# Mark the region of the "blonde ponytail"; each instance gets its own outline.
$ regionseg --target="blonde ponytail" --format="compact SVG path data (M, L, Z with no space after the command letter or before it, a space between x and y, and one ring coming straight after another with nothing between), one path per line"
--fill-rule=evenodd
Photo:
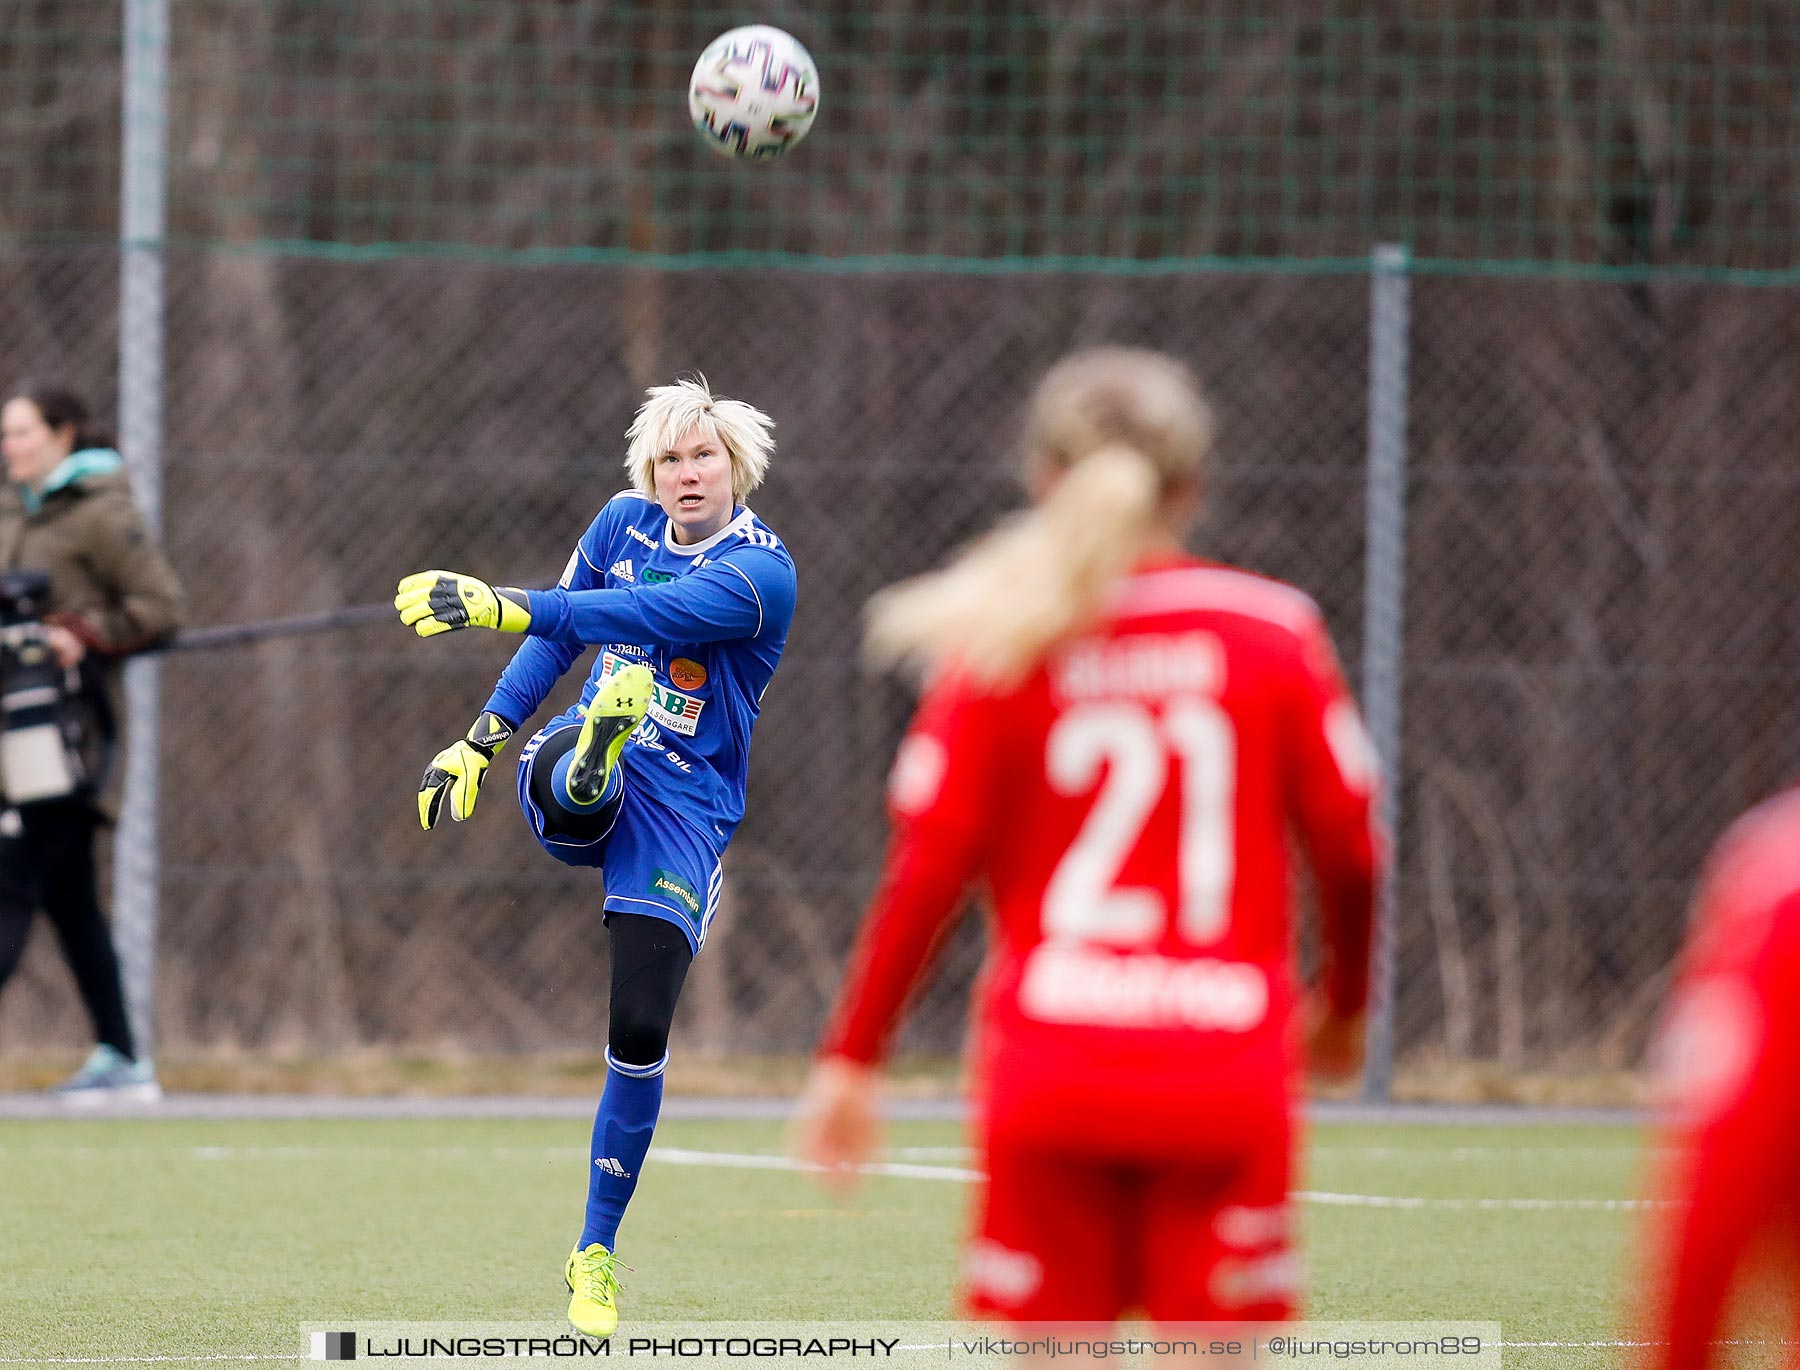
M1032 669L1054 642L1094 621L1110 586L1136 559L1155 519L1159 489L1158 475L1148 458L1124 444L1112 444L1075 463L1042 502L983 537L947 568L899 584L876 595L869 606L866 645L870 657L880 664L909 664L928 668L952 659L978 682L1004 689Z

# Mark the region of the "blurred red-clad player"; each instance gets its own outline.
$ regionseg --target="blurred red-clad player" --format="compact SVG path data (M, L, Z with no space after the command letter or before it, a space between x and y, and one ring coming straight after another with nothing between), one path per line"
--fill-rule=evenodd
M1673 1151L1659 1191L1672 1205L1654 1226L1643 1332L1651 1345L1644 1360L1655 1367L1705 1367L1715 1363L1734 1298L1753 1291L1759 1308L1781 1312L1781 1333L1791 1337L1800 1308L1800 1017L1800 791L1790 791L1754 809L1727 832L1709 862L1660 1045Z
M973 882L987 886L995 914L973 1058L984 1184L963 1268L971 1310L1020 1323L1110 1322L1138 1308L1161 1323L1291 1317L1298 1295L1289 1196L1300 1050L1292 969L1288 834L1297 831L1319 881L1324 974L1304 1007L1314 1067L1343 1074L1359 1067L1376 874L1370 749L1314 601L1292 586L1183 555L1179 542L1195 511L1213 420L1185 367L1157 353L1110 349L1077 354L1053 368L1035 393L1024 440L1035 505L945 570L888 592L871 608L870 641L878 656L924 663L935 675L891 773L892 850L802 1108L796 1146L842 1184L876 1145L875 1069L910 991Z

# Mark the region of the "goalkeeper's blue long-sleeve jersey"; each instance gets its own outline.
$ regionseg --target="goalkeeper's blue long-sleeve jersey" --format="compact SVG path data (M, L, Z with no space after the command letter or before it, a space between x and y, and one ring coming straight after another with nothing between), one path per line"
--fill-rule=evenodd
M628 663L650 665L657 682L648 714L627 748L627 780L724 844L743 817L751 730L785 644L796 602L796 569L784 544L747 508L740 506L725 529L702 542L685 546L672 541L669 518L655 501L636 491L625 491L606 504L581 538L555 590L529 592L530 634L502 675L485 708L521 728L588 645L602 648L577 702L559 717L578 720L602 679Z

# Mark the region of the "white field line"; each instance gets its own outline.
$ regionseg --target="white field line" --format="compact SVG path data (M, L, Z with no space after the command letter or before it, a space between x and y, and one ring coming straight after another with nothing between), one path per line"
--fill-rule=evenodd
M199 1159L278 1158L317 1158L334 1155L388 1155L402 1152L413 1155L452 1157L538 1156L567 1154L568 1148L557 1146L462 1145L392 1146L357 1144L327 1147L307 1145L157 1147L146 1145L103 1146L46 1144L0 1145L0 1155L52 1154L85 1157L186 1155ZM1560 1156L1650 1158L1667 1149L1652 1147L1485 1147L1403 1148L1322 1144L1308 1147L1308 1155L1402 1160L1409 1163L1437 1160L1478 1160L1524 1156L1552 1158ZM965 1145L903 1146L888 1149L891 1156L905 1161L967 1160L975 1156L975 1149Z
M655 1148L651 1158L658 1162L676 1165L787 1171L815 1172L818 1168L782 1155L721 1153L669 1148ZM858 1170L866 1175L960 1182L965 1183L984 1179L982 1172L964 1168L913 1164L899 1162L869 1163Z
M1660 1205L1659 1201L1633 1199L1549 1198L1438 1198L1352 1194L1305 1190L1294 1192L1297 1199L1322 1205L1401 1209L1448 1210L1488 1209L1525 1211L1566 1210L1628 1211ZM674 1149L656 1149L652 1158L667 1164L789 1171L813 1169L786 1156L722 1153ZM900 1163L878 1163L861 1167L862 1174L971 1183L984 1177L972 1169Z

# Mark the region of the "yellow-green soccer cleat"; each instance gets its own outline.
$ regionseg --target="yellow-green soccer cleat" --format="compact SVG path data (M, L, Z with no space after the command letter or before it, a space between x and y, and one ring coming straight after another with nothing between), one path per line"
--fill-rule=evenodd
M646 714L654 687L654 678L648 666L629 664L601 682L588 708L565 778L566 795L575 805L590 806L602 797L609 776L631 733Z
M573 1250L565 1266L565 1282L572 1293L567 1316L574 1328L584 1335L600 1339L610 1337L617 1328L619 1318L616 1302L619 1286L615 1273L616 1257L602 1244L595 1243Z

